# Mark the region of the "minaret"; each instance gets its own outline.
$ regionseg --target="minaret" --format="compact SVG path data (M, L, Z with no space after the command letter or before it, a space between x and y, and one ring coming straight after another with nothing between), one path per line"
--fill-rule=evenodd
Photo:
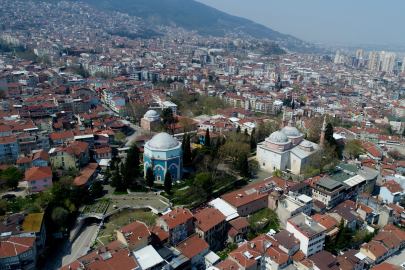
M325 136L326 132L326 117L325 115L323 125L321 131L320 146L323 147L324 145Z
M284 108L283 118L282 123L282 128L281 126L282 130L286 125L286 121L287 123L286 118L286 108Z

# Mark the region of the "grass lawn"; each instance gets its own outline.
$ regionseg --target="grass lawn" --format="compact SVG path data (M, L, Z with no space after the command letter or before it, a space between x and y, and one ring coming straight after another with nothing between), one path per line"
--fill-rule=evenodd
M113 195L126 195L129 193L126 191L114 191Z
M132 189L129 191L134 192L141 192L146 193L150 191L149 189L145 188L141 188L139 189Z
M187 180L179 184L175 183L173 186L173 190L178 189L184 188L185 187L189 185L191 181L192 180Z
M113 215L107 219L105 221L97 237L97 240L94 248L98 248L116 239L116 231L121 228L133 222L138 221L144 222L148 226L154 225L156 220L157 216L150 211L136 210L129 210L127 209Z
M164 192L163 191L160 195L170 200L172 200L174 197L174 193L173 191L171 195L168 195Z

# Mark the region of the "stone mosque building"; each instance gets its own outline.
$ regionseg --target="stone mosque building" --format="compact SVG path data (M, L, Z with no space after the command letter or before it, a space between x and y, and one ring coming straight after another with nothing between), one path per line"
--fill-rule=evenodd
M303 139L303 136L295 126L293 121L291 119L286 126L286 122L285 113L284 113L282 125L282 129L273 133L262 142L257 145L257 158L260 168L267 171L272 172L276 170L280 170L297 175L301 174L304 167L309 164L314 156L313 153L318 153L319 145ZM324 120L322 131L320 145L324 143L326 127L326 123Z

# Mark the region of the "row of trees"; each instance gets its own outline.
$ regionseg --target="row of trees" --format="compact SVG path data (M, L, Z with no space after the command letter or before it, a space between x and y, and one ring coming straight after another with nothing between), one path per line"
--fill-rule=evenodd
M140 151L136 144L133 143L127 153L127 156L125 160L125 163L121 163L121 166L116 166L113 174L111 180L111 186L115 187L117 191L123 191L127 189L127 188L136 189L139 185L137 181L139 175L140 155Z

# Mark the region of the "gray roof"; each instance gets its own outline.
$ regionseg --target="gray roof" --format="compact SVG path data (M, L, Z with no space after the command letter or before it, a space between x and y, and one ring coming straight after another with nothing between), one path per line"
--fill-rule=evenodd
M294 235L286 230L283 230L273 236L281 245L288 249L290 249L297 245L299 242L299 240L294 237Z
M268 138L269 141L276 144L281 143L283 144L289 142L289 141L288 137L284 133L280 131L275 131L277 132L273 132Z
M289 219L289 221L296 225L298 228L309 236L311 237L311 236L315 235L324 231L326 231L326 228L316 222L315 225L311 226L307 225L305 222L305 218L308 217L308 216L302 213L300 213L295 216Z
M291 127L292 126L288 126L284 127L281 131L282 132L289 137L297 137L301 136L301 134L297 128L293 126Z
M290 191L294 192L309 186L309 184L303 181L298 184L291 187L290 186Z
M326 188L330 190L333 190L343 185L339 182L330 178L320 178L316 183L316 185L318 185L322 187Z
M159 116L157 112L154 110L150 110L146 112L145 116L148 117L158 117Z
M145 147L147 147L151 149L160 150L167 150L172 149L179 146L180 144L177 140L167 133L162 132L156 135L148 142L146 143Z

